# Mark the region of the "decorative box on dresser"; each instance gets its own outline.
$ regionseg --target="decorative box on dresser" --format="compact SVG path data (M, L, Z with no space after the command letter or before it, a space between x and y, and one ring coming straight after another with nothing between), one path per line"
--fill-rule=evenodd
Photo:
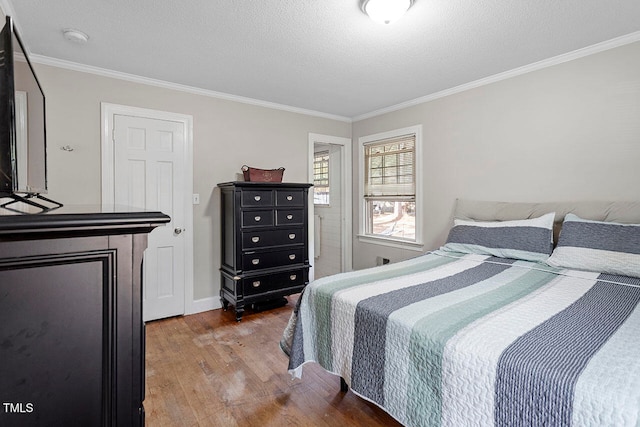
M144 426L144 325L142 319L142 262L148 234L156 227L169 221L169 217L159 212L141 212L124 209L82 208L65 208L29 215L22 215L9 209L0 209L0 401L0 426Z
M270 183L237 181L218 184L221 194L221 300L225 311L230 303L235 306L236 319L240 322L246 305L282 300L284 296L300 292L308 283L309 260L308 253L308 191L312 184L302 183Z

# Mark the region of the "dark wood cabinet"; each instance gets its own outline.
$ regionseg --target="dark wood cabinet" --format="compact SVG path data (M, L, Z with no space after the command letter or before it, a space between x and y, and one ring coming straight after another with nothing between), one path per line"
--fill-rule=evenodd
M155 227L169 221L169 217L158 212L133 212L84 208L80 210L64 209L33 215L22 215L9 211L0 213L0 403L0 426L142 426L144 422L144 329L141 297L143 252L147 243L147 234Z
M236 319L241 320L245 305L278 300L284 296L300 292L308 282L309 261L308 256L308 190L311 184L301 183L277 183L243 182L218 183L221 193L221 300L225 310L229 304L235 305Z

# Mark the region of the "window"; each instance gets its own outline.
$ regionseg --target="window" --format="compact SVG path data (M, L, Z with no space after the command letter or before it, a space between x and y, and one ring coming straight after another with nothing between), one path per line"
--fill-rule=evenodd
M313 189L314 193L314 205L329 205L330 200L329 173L329 152L326 151L314 153L314 163L313 167L314 175L314 185Z
M362 189L363 226L361 236L382 240L394 241L400 244L419 243L419 227L417 201L418 149L421 132L421 128L418 126L361 138L363 166Z

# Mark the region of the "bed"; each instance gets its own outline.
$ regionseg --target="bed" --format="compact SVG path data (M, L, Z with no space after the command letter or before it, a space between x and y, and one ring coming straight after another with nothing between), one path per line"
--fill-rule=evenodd
M354 393L378 405L401 423L410 426L640 426L640 224L640 203L516 204L457 200L455 221L445 245L436 251L405 261L319 279L308 285L299 301L281 344L290 357L289 371L300 378L305 364L312 362L341 377Z

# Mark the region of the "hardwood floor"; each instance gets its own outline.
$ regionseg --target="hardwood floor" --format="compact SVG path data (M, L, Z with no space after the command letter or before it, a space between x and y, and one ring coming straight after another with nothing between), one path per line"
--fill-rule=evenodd
M306 364L302 379L293 380L287 371L288 358L281 351L278 344L297 296L289 297L289 304L284 307L258 313L246 310L241 322L236 322L233 310L226 311L216 310L188 316L172 318L146 323L146 425L150 427L205 426L400 426L395 420L375 405L355 396L351 391L342 394L338 377L328 373L315 364Z

